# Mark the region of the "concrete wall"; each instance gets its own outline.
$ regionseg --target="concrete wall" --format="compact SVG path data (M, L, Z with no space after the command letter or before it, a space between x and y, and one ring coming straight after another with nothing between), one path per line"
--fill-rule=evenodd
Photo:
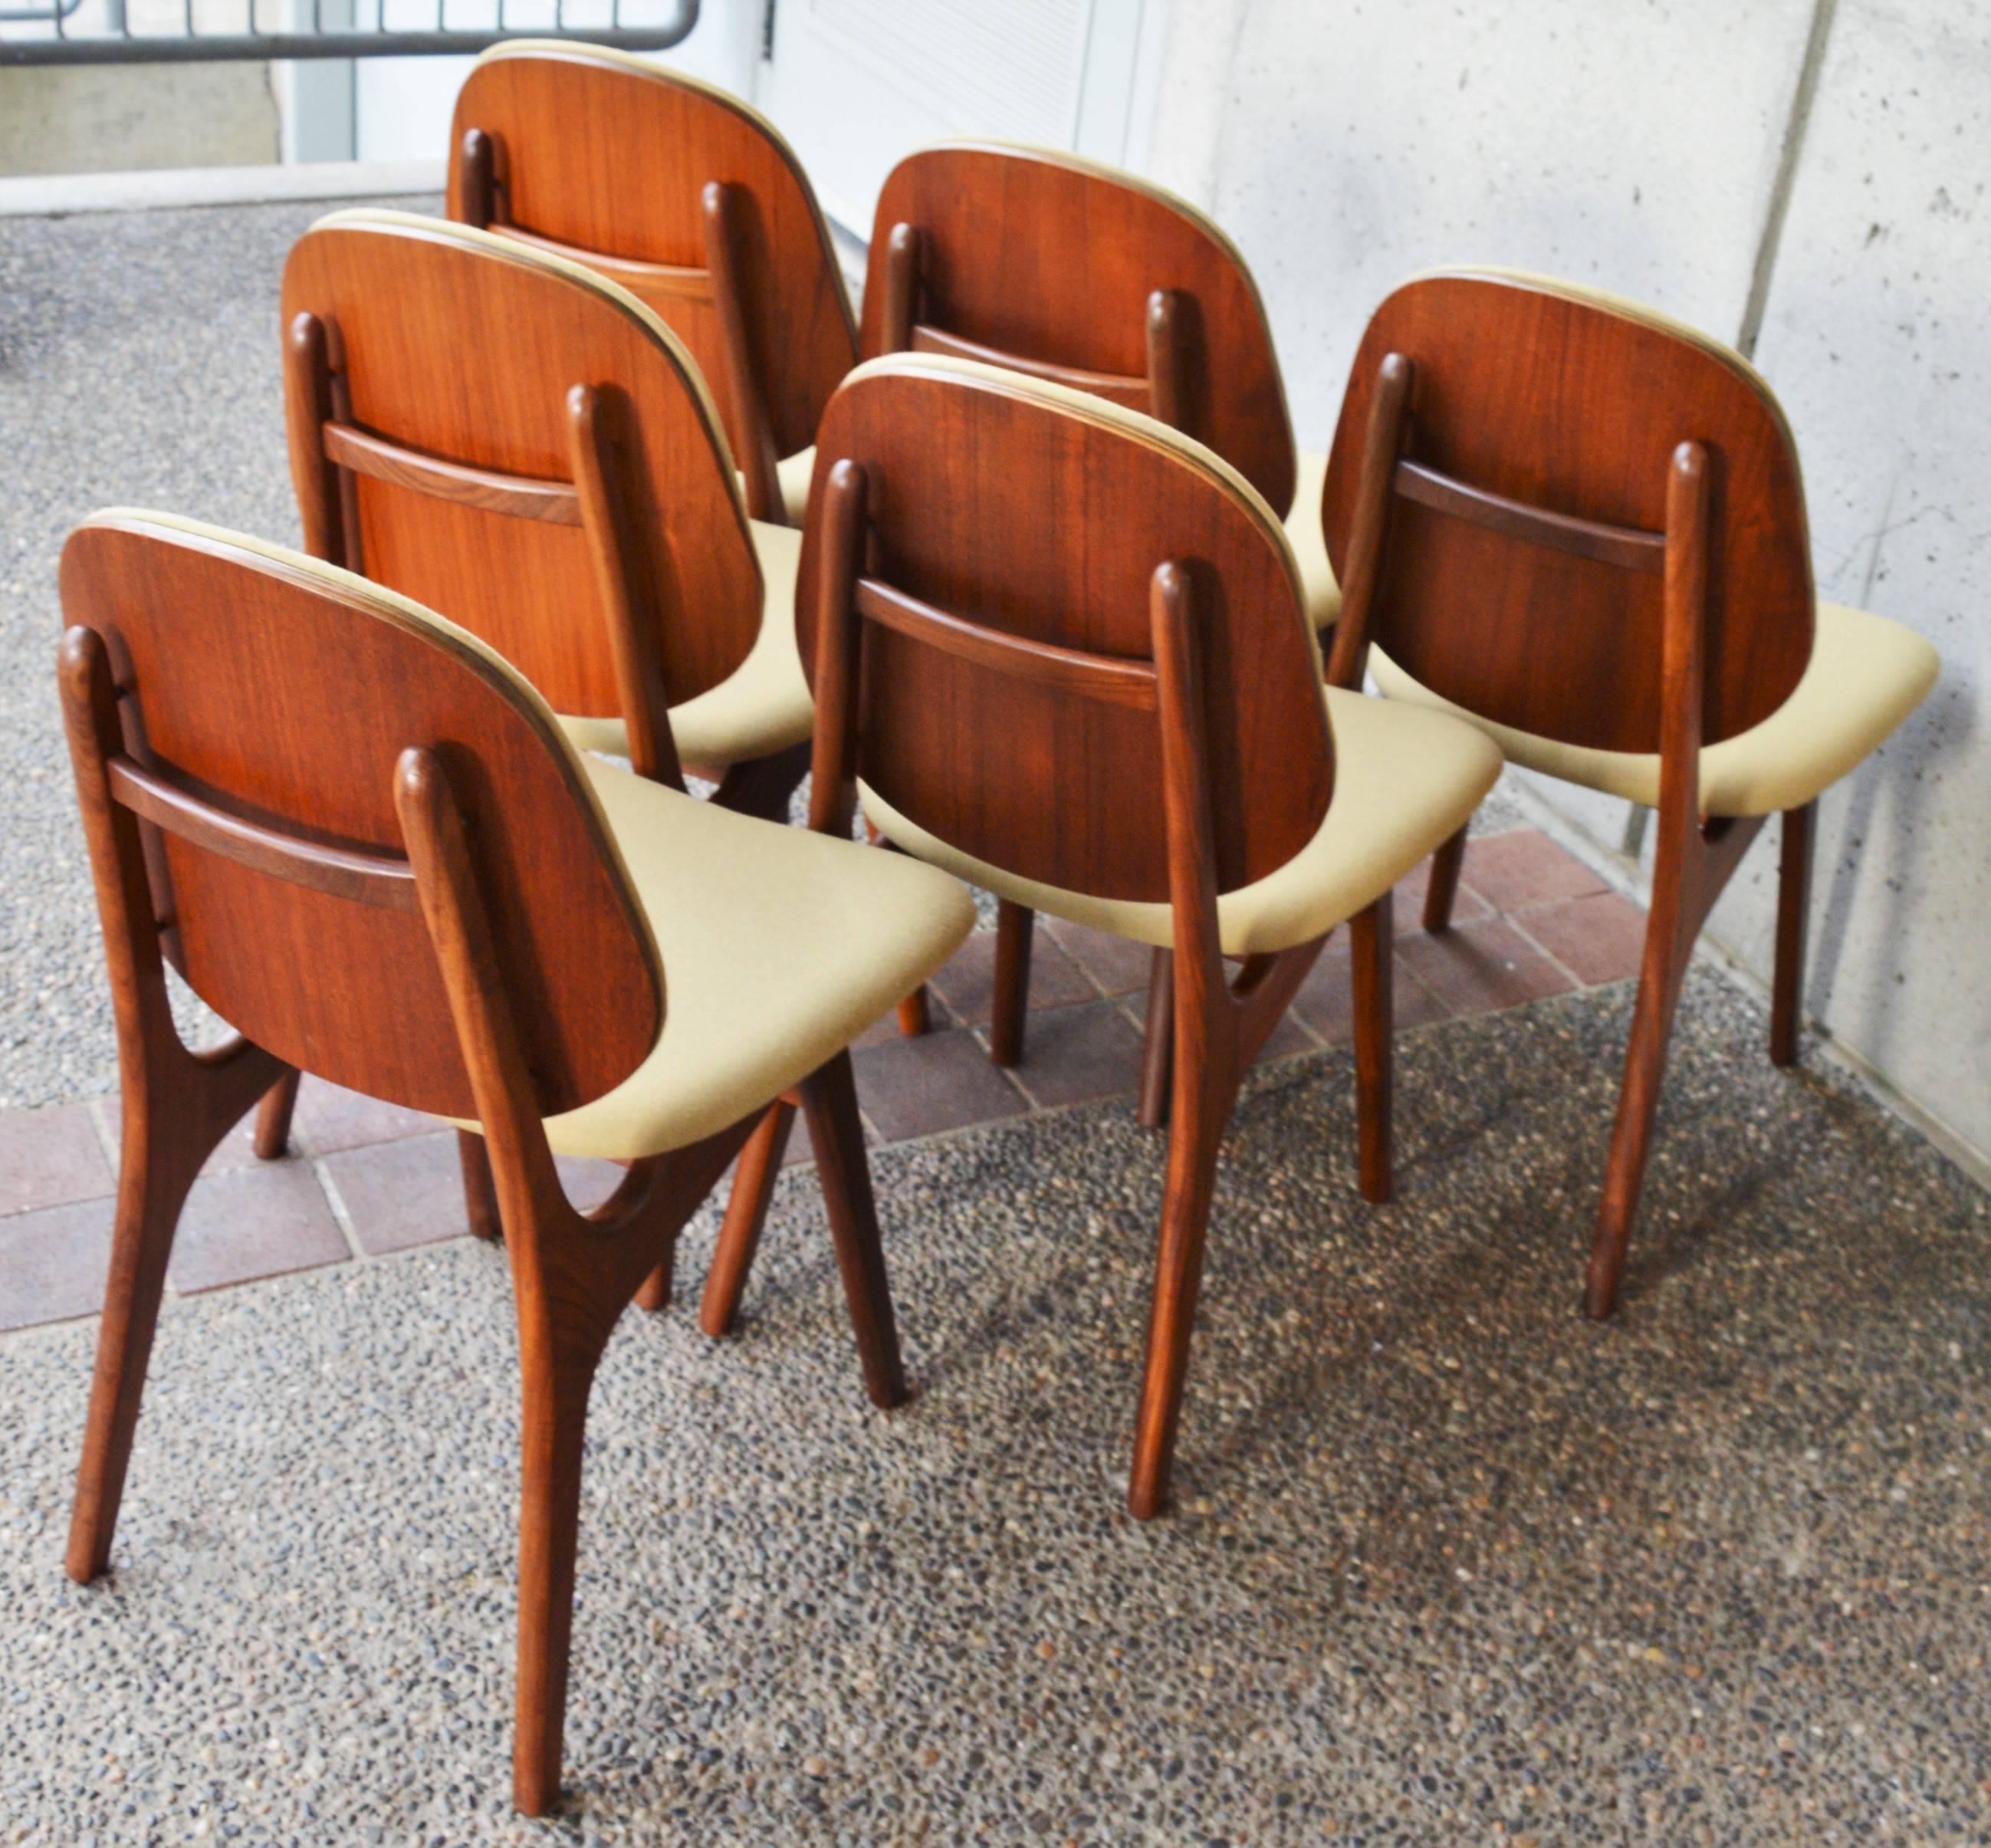
M1516 264L1591 281L1647 301L1734 342L1761 328L1756 353L1790 413L1805 463L1820 592L1911 624L1942 652L1944 682L1888 749L1826 798L1814 903L1809 1004L1838 1040L1965 1147L1991 1160L1991 761L1982 713L1991 618L1991 5L1976 0L1549 0L1472 9L1449 0L1172 0L1149 170L1213 211L1241 243L1268 298L1302 442L1325 444L1366 315L1394 283L1423 266L1469 260ZM1752 850L1710 929L1748 968L1768 977L1774 902L1774 828ZM1621 839L1624 807L1536 778L1533 786L1600 845Z
M277 114L265 63L234 63L0 70L0 175L45 175L271 163L279 158Z

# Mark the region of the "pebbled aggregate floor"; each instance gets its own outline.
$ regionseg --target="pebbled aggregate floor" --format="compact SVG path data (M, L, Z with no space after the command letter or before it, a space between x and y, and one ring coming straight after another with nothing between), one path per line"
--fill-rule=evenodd
M154 506L240 527L290 545L300 537L284 448L277 321L282 260L292 241L321 216L349 201L0 220L0 1108L36 1105L104 1087L115 1053L91 891L56 696L53 665L61 624L56 571L63 538L81 517L108 505ZM388 202L439 209L440 201Z
M1354 1193L1351 1061L1329 1052L1262 1073L1241 1110L1220 1178L1173 1516L1137 1526L1119 1510L1162 1152L1122 1105L1083 1108L878 1153L877 1184L917 1398L888 1417L863 1401L812 1176L785 1178L738 1338L706 1342L687 1307L624 1322L596 1387L587 1470L565 1812L533 1824L508 1812L516 1367L502 1255L465 1241L173 1304L162 1323L112 1578L80 1590L60 1567L94 1326L53 1326L0 1341L0 1843L1979 1843L1991 1841L1991 1203L1925 1144L1832 1077L1768 1067L1762 1010L1706 972L1691 980L1623 1310L1599 1328L1575 1310L1630 1003L1622 986L1405 1035L1399 1053L1399 1199L1371 1210ZM709 1219L680 1253L681 1295L703 1275Z

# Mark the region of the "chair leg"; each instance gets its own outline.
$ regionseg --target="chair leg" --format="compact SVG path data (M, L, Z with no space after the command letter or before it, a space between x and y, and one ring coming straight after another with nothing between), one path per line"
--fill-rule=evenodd
M867 1392L874 1404L887 1410L902 1404L908 1396L887 1278L849 1056L842 1052L802 1082L800 1089Z
M1152 1520L1163 1511L1169 1499L1174 1452L1201 1276L1217 1157L1236 1085L1217 1084L1201 1069L1177 1070L1172 1086L1169 1160L1147 1339L1147 1357L1129 1483L1128 1507L1135 1519Z
M112 1251L92 1390L65 1561L69 1576L84 1584L107 1571L175 1229L187 1195L207 1157L245 1110L271 1088L281 1067L262 1050L239 1040L226 1050L194 1057L172 1057L167 1073L141 1086L125 1084L121 1153Z
M1012 1067L1021 1061L1024 1047L1035 914L1030 908L1006 900L999 900L990 1043L992 1062L999 1067Z
M258 1158L265 1161L279 1159L288 1152L292 1120L299 1088L300 1073L291 1068L265 1094L259 1106L254 1135L254 1150Z
M897 1017L901 1035L907 1037L924 1036L931 1030L927 989L923 985L903 999L897 1006Z
M1387 890L1350 922L1352 995L1354 1015L1360 1190L1364 1199L1373 1203L1385 1203L1391 1196L1393 1176L1393 1067L1394 1064L1393 893Z
M724 769L712 799L719 805L738 812L778 822L788 821L791 797L810 766L811 747L805 743L761 758L743 761Z
M701 1329L710 1337L721 1338L731 1332L761 1235L795 1116L795 1104L784 1098L768 1108L740 1157L730 1196L704 1288L699 1319Z
M518 1809L529 1816L545 1815L558 1800L568 1679L587 1405L601 1344L593 1337L544 1327L530 1336L521 1322L523 1402L521 1522L519 1557L519 1628L514 1758L514 1801Z
M486 1143L482 1135L459 1129L457 1139L468 1223L472 1234L482 1239L494 1241L502 1236L502 1221Z
M107 1569L176 1223L193 1177L186 1162L156 1147L148 1147L135 1159L128 1132L120 1177L114 1244L82 1461L80 1466L65 1566L71 1579L86 1584Z
M1661 1091L1675 1010L1686 962L1686 952L1674 948L1669 921L1655 914L1649 924L1645 968L1642 975L1588 1279L1587 1311L1593 1319L1605 1319L1612 1311L1631 1230L1637 1210Z
M1784 812L1781 820L1780 863L1770 1054L1773 1064L1787 1067L1797 1061L1802 1008L1802 985L1806 947L1809 890L1816 813L1816 803Z
M669 1309L673 1299L676 1241L674 1237L667 1246L663 1256L638 1288L634 1300L638 1309L654 1314Z
M1152 1129L1162 1128L1169 1122L1173 1067L1174 962L1171 951L1157 948L1152 956L1138 1114L1142 1126Z
M1467 844L1469 823L1447 839L1433 855L1424 907L1422 927L1427 933L1437 934L1448 931Z

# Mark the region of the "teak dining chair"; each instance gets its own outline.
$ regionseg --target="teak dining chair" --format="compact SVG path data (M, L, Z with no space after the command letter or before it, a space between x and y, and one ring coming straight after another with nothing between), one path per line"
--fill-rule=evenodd
M927 351L1005 366L1145 412L1204 443L1234 466L1281 518L1299 566L1305 606L1316 625L1332 625L1340 602L1318 519L1325 457L1297 453L1280 370L1263 304L1244 260L1221 229L1194 206L1138 176L1064 152L997 144L951 144L924 150L903 161L887 178L876 208L859 337L863 355ZM1033 920L1026 909L1006 902L999 910L991 1051L995 1064L1012 1066L1023 1055ZM1169 977L1159 959L1150 989L1155 1002L1165 1005ZM917 999L902 1012L902 1023L917 1032L925 1019ZM1158 1005L1150 1049L1166 1043L1166 1019ZM1151 1084L1145 1115L1158 1119L1162 1100Z
M827 399L856 359L850 305L826 226L805 173L774 126L740 98L646 58L569 41L512 40L484 53L459 92L451 130L448 216L589 265L630 290L676 331L718 390L754 518L799 522L808 493L810 445Z
M890 1407L905 1390L846 1045L852 1036L952 951L973 911L955 881L909 861L726 811L577 753L541 698L492 649L407 599L306 556L168 516L112 511L78 529L63 554L60 686L112 983L123 1088L123 1151L109 1285L66 1563L79 1582L106 1571L172 1243L184 1200L208 1152L284 1068L305 1069L389 1101L462 1121L488 1140L516 1293L523 1401L515 1798L528 1813L546 1810L559 1788L587 1399L613 1325L774 1098L797 1087L812 1127L869 1396ZM163 970L167 959L240 1036L216 1050L190 1053L175 1033ZM614 1197L585 1216L567 1204L553 1163L557 1152L628 1162Z
M1659 818L1639 994L1588 1281L1588 1312L1610 1313L1642 1186L1677 997L1699 928L1768 815L1783 817L1771 1057L1781 1066L1796 1060L1815 799L1884 742L1934 685L1938 658L1922 638L1881 618L1816 599L1799 462L1790 430L1766 382L1736 353L1648 309L1565 284L1506 271L1464 271L1413 280L1377 308L1358 351L1331 455L1322 509L1328 543L1347 590L1329 678L1354 686L1367 671L1390 697L1471 720L1515 763L1655 808ZM1445 927L1465 845L1462 830L1439 856L1426 927Z
M1390 1193L1391 887L1470 813L1499 773L1499 753L1473 728L1402 706L1326 689L1289 544L1266 502L1221 458L1152 419L1087 394L971 362L904 354L859 367L832 400L821 433L797 614L818 699L811 825L843 831L860 788L865 815L895 846L1017 903L1173 951L1175 1109L1129 1506L1145 1519L1166 1503L1219 1144L1244 1074L1334 927L1353 919L1361 1182L1371 1200Z
M593 271L521 243L445 222L377 211L345 211L322 220L291 250L282 294L291 462L308 551L461 618L527 676L581 746L627 756L637 771L681 789L683 766L717 777L721 805L780 819L807 765L813 709L793 637L794 581L802 536L792 528L748 519L713 405L683 345L642 304ZM273 1094L258 1141L267 1153L281 1149L293 1084ZM487 1232L492 1223L475 1141L464 1152L473 1217ZM669 1280L659 1278L645 1303L667 1301Z

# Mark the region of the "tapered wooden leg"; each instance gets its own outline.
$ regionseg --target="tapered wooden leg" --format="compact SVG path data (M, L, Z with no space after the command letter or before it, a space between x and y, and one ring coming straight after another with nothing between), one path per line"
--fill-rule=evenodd
M654 1314L668 1309L673 1298L676 1244L672 1241L664 1257L639 1285L634 1300L639 1309Z
M1170 951L1156 948L1152 958L1145 1024L1142 1070L1138 1108L1139 1122L1149 1129L1162 1128L1169 1121L1173 1065L1173 1026L1174 999L1173 960Z
M1380 1204L1389 1200L1392 1191L1394 1025L1393 981L1393 893L1387 891L1350 922L1352 989L1355 1028L1360 1191L1366 1201Z
M1448 930L1467 844L1469 824L1448 839L1433 855L1423 911L1423 928L1428 933L1441 933Z
M185 1198L209 1154L281 1070L277 1062L260 1050L239 1042L221 1053L162 1060L168 1074L142 1089L125 1084L117 1215L94 1381L66 1557L66 1571L78 1583L87 1583L107 1570L175 1231ZM161 999L157 1032L171 1033Z
M1148 1333L1147 1357L1129 1485L1128 1508L1137 1520L1152 1519L1163 1511L1169 1498L1173 1456L1200 1286L1219 1148L1234 1086L1215 1084L1203 1071L1178 1069L1172 1087L1169 1162Z
M1663 1078L1673 1022L1686 955L1673 948L1669 922L1655 912L1649 925L1648 951L1637 1002L1588 1280L1587 1311L1592 1318L1602 1320L1612 1313L1633 1220L1636 1215Z
M299 1087L300 1073L291 1068L265 1094L259 1106L254 1142L254 1152L260 1160L274 1160L281 1158L288 1151L291 1123Z
M77 1583L87 1583L106 1570L137 1421L175 1229L194 1174L167 1151L148 1148L134 1156L128 1122L109 1278L82 1462L80 1466L66 1561L67 1573Z
M806 742L765 757L744 761L728 767L722 774L712 800L735 812L780 822L788 820L791 798L809 767L811 747Z
M1781 825L1779 881L1770 1054L1773 1064L1788 1067L1797 1061L1802 1007L1802 985L1806 947L1809 887L1816 813L1816 803L1782 812Z
M482 1134L460 1130L456 1134L468 1224L474 1235L487 1241L495 1241L502 1235L501 1217L485 1142Z
M1034 932L1034 912L1030 908L1006 900L999 900L990 1043L992 1062L998 1067L1013 1067L1021 1060L1025 1042L1031 955Z
M514 1803L526 1816L544 1815L558 1801L570 1654L586 1411L600 1343L549 1330L531 1336L521 1327L523 1405L519 1596L519 1618L514 1758Z
M867 1391L873 1403L887 1410L904 1402L907 1394L849 1053L842 1052L802 1083L801 1092Z
M703 1332L715 1339L730 1333L759 1244L795 1115L795 1104L784 1098L768 1109L740 1155L727 1211L704 1288L699 1320Z

